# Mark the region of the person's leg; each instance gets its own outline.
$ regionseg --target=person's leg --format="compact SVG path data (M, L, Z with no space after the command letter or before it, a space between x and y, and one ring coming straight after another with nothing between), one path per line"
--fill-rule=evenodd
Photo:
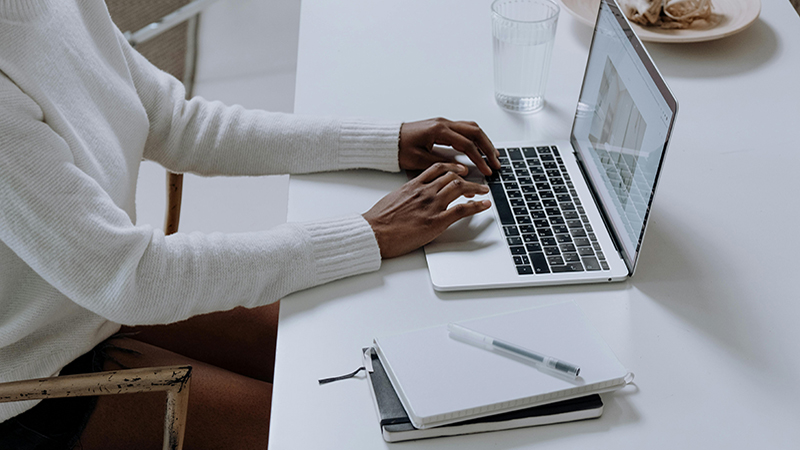
M213 365L262 381L272 382L273 375L278 322L279 302L261 307L249 309L240 307L229 311L219 312L196 316L181 322L167 325L132 327L123 327L122 333L136 332L131 338Z
M138 355L107 348L108 355L130 368L188 364L193 367L190 386L184 450L229 448L242 450L253 449L264 450L267 446L272 388L271 384L240 375L130 338L120 338L109 341L112 345L136 351ZM165 405L165 392L101 396L76 448L87 450L100 449L135 450L161 449L163 440L163 425ZM117 370L116 364L108 361L104 370Z

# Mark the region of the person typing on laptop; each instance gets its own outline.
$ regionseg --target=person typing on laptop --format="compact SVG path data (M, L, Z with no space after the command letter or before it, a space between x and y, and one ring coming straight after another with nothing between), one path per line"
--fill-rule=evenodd
M453 198L487 193L487 188L461 179L467 168L430 153L433 143L450 145L466 154L486 175L499 166L496 150L477 124L440 119L402 124L359 120L303 117L246 110L200 99L185 100L181 83L153 66L132 48L112 22L102 1L10 1L0 3L0 198L0 382L119 368L190 364L194 367L186 437L186 448L266 448L277 317L275 302L288 293L379 268L381 258L395 257L427 243L456 220L489 208L488 200L447 209ZM141 159L152 159L175 171L212 175L256 175L364 168L392 171L403 169L425 170L421 176L390 194L366 213L310 223L294 223L263 231L237 234L165 234L149 225L135 224L135 187ZM0 448L71 448L79 438L81 448L151 448L160 444L161 398L140 395L0 404Z

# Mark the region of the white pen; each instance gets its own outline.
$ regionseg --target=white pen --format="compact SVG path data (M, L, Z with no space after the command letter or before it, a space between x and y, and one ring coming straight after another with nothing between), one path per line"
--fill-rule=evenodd
M557 373L571 378L575 378L579 375L580 369L578 366L510 343L505 341L488 336L454 323L449 323L448 328L450 336L457 339L477 346L489 350L498 350L519 357L521 357L541 367L557 372Z

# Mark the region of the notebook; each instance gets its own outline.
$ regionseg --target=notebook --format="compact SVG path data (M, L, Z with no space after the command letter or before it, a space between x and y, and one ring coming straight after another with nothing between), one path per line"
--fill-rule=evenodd
M574 302L558 304L465 321L458 323L481 333L567 361L580 366L580 377L571 380L542 371L523 361L450 338L446 324L390 336L375 338L373 347L413 426L419 429L426 429L522 409L619 389L632 380L632 375L626 370Z
M633 275L640 252L654 195L677 112L677 102L642 44L614 0L601 0L580 95L569 140L550 142L499 142L495 144L501 154L502 169L490 178L475 180L489 184L492 208L456 223L424 248L433 287L441 291L541 285L622 281Z
M366 365L372 368L367 374L370 389L378 415L383 438L387 442L394 442L486 432L583 420L600 417L603 411L603 401L597 394L499 414L444 426L421 430L413 426L389 380L375 352L371 348L363 355L371 361Z

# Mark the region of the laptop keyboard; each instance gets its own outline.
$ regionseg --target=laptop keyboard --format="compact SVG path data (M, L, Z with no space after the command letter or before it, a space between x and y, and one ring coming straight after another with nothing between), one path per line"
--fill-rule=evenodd
M486 179L499 215L510 253L519 275L524 275L609 270L609 266L556 146L497 149L500 153L501 170Z

